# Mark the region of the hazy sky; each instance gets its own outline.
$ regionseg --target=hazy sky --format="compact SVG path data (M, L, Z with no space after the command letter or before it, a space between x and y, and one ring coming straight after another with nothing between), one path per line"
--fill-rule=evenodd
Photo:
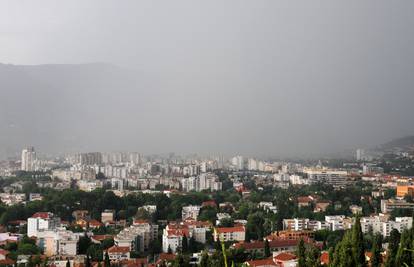
M141 114L149 120L144 126L139 123L124 127L119 131L130 131L141 136L140 141L129 139L124 135L112 135L112 139L123 138L119 148L150 152L216 152L270 155L316 154L378 144L401 136L414 134L414 1L260 1L106 1L102 0L38 1L0 0L0 63L29 64L108 62L130 69L153 83L150 87L161 88L157 107L140 110ZM112 140L108 137L90 149L116 149L107 145ZM129 97L145 102L139 89Z

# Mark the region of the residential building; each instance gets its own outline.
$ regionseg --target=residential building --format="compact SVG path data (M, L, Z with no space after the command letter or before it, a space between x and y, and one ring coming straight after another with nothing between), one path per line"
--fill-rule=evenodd
M404 200L390 199L386 200L382 199L381 202L381 212L384 213L390 213L395 209L409 209L414 210L414 203L410 203Z
M36 153L34 149L34 147L28 147L22 150L21 159L21 170L26 171L34 171L35 169L35 163L34 165L36 158Z
M233 227L221 227L215 228L214 235L214 241L218 241L218 240L226 242L232 242L236 241L237 242L244 241L245 237L246 231L244 226L235 226Z
M56 228L59 227L61 222L60 218L49 212L38 212L34 214L29 218L28 217L27 230L27 235L30 237L35 236L33 237L38 237L39 232L58 229Z
M201 206L195 205L190 205L188 206L184 206L182 209L182 220L185 220L191 218L195 220L197 220L198 216L200 212Z

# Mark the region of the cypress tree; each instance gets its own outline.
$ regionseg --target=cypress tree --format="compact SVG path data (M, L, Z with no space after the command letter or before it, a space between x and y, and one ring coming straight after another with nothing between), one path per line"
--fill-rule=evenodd
M265 257L269 257L271 256L270 245L269 247L269 242L266 238L265 243L265 247L264 249Z
M104 261L104 267L109 267L111 266L108 252L106 250Z
M300 239L298 246L297 257L298 255L298 267L306 267L306 254L305 256L306 250L305 245L303 239Z
M358 266L355 260L354 254L353 252L352 233L351 231L347 231L344 236L342 240L339 242L335 248L335 253L334 251L333 259L330 259L330 266L341 267Z
M379 267L381 263L381 253L380 255L382 244L382 236L379 234L375 234L373 241L373 244L371 252L372 252L371 266L374 267Z
M317 247L313 246L310 246L306 251L306 266L309 267L319 267L320 265L320 251Z
M87 254L86 257L85 267L91 267L91 264L89 254Z
M351 239L352 243L353 250L352 248L354 258L355 260L356 266L361 267L366 266L365 255L365 250L364 245L363 234L361 228L360 219L358 216L355 221L355 223L352 229L352 235Z
M185 253L188 251L188 239L186 235L184 235L182 239L182 252Z
M208 267L210 266L209 255L205 252L203 252L201 257L199 266L202 267Z
M398 266L402 266L405 264L410 265L412 261L412 257L410 249L412 248L412 232L408 230L404 230L403 234L402 232L400 243L397 252L395 261L395 265Z
M387 259L385 263L384 267L391 267L396 266L396 257L399 245L400 239L400 234L397 229L393 229L390 233L389 241L388 244Z
M67 260L66 265L66 267L70 267L70 262L71 261Z

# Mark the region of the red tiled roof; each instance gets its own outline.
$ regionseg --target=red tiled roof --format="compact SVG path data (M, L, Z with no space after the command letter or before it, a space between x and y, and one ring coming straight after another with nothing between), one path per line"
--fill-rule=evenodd
M49 213L47 212L37 212L31 216L33 217L31 218L37 218L48 219L49 217Z
M158 266L162 264L164 262L168 261L172 261L174 260L176 256L175 254L161 253L159 256L158 260L156 262L156 266Z
M90 239L93 239L97 241L102 241L109 238L113 238L113 235L94 235L90 237L92 238Z
M89 221L89 226L102 226L104 225L100 222L94 219L93 219Z
M329 263L329 253L325 251L321 253L320 260L322 265L326 265L326 267Z
M0 260L0 265L14 265L15 263L15 261L11 259L8 258L4 260Z
M233 227L222 227L216 228L217 233L223 233L240 232L245 232L245 227L243 226L235 226Z
M210 206L211 207L216 207L217 205L215 201L213 200L208 200L210 201L205 201L202 203L202 207Z
M5 256L9 254L9 251L5 250L0 248L0 254Z
M167 231L168 236L184 236L184 235L188 237L189 237L189 230L187 229L171 229Z
M305 197L299 197L297 198L297 202L302 203L308 203L313 201L313 199L307 196L303 196Z
M269 258L267 259L254 260L248 261L246 262L248 266L256 267L263 266L277 266L279 265L275 263L272 258Z
M148 259L146 258L137 258L133 259L121 261L121 266L134 267L139 267L146 266L148 263Z
M289 253L283 252L274 257L275 260L285 262L283 261L288 261L293 260L297 258L296 255Z
M141 219L137 219L133 221L134 226L135 225L140 224L148 224L149 223L148 220Z
M108 249L108 253L126 253L130 252L130 248L128 247L113 246Z

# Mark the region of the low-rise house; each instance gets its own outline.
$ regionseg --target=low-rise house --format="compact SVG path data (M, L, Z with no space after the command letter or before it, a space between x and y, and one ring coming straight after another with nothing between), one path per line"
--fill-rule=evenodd
M104 210L101 214L101 219L102 223L107 224L105 223L112 222L113 222L115 218L115 211L113 210Z
M0 261L5 260L6 260L7 256L9 253L9 251L5 250L0 248Z
M312 239L314 236L314 231L308 230L296 231L288 230L285 230L281 231L275 232L265 238L268 240L283 239L293 240L308 239Z
M40 193L30 193L29 196L29 201L41 201L43 198Z
M328 207L330 206L331 202L326 200L321 200L317 202L316 202L314 210L314 212L325 212Z
M272 204L274 203L270 202L263 202L263 201L259 203L258 206L266 211L271 211L269 212L277 213L277 207Z
M305 196L301 197L298 197L297 199L298 207L307 207L311 205L312 202L313 204L314 199L310 196Z
M352 204L349 208L353 215L354 214L362 214L363 209L362 208L361 206L353 205Z
M174 261L176 256L175 254L161 253L158 257L158 258L155 263L155 266L169 266L168 263Z
M113 246L109 248L108 247L107 251L109 258L112 261L118 261L129 260L130 258L130 251L131 251L129 247L125 247ZM105 258L105 251L103 255Z
M244 266L251 267L280 267L280 265L279 265L275 262L273 258L268 258L266 259L262 259L246 261L244 264Z
M277 254L274 258L275 263L282 267L296 267L298 263L297 258L297 256L291 253L282 252L282 253Z
M283 252L266 259L254 260L253 260L245 262L245 266L252 267L296 267L297 265L297 256L291 253L289 253Z
M299 240L280 239L277 239L268 241L269 243L269 247L271 252L295 251L299 242ZM252 253L262 255L264 255L265 251L265 241L255 241L253 242L242 242L236 243L232 245L232 248L237 249L244 249L245 252ZM305 243L309 243L313 242L312 240L308 239L304 239Z
M198 216L200 212L201 206L193 205L189 205L191 206L184 206L182 209L182 220L191 219L197 220Z
M72 212L72 216L76 221L82 219L86 220L89 219L89 214L88 210L76 210Z

